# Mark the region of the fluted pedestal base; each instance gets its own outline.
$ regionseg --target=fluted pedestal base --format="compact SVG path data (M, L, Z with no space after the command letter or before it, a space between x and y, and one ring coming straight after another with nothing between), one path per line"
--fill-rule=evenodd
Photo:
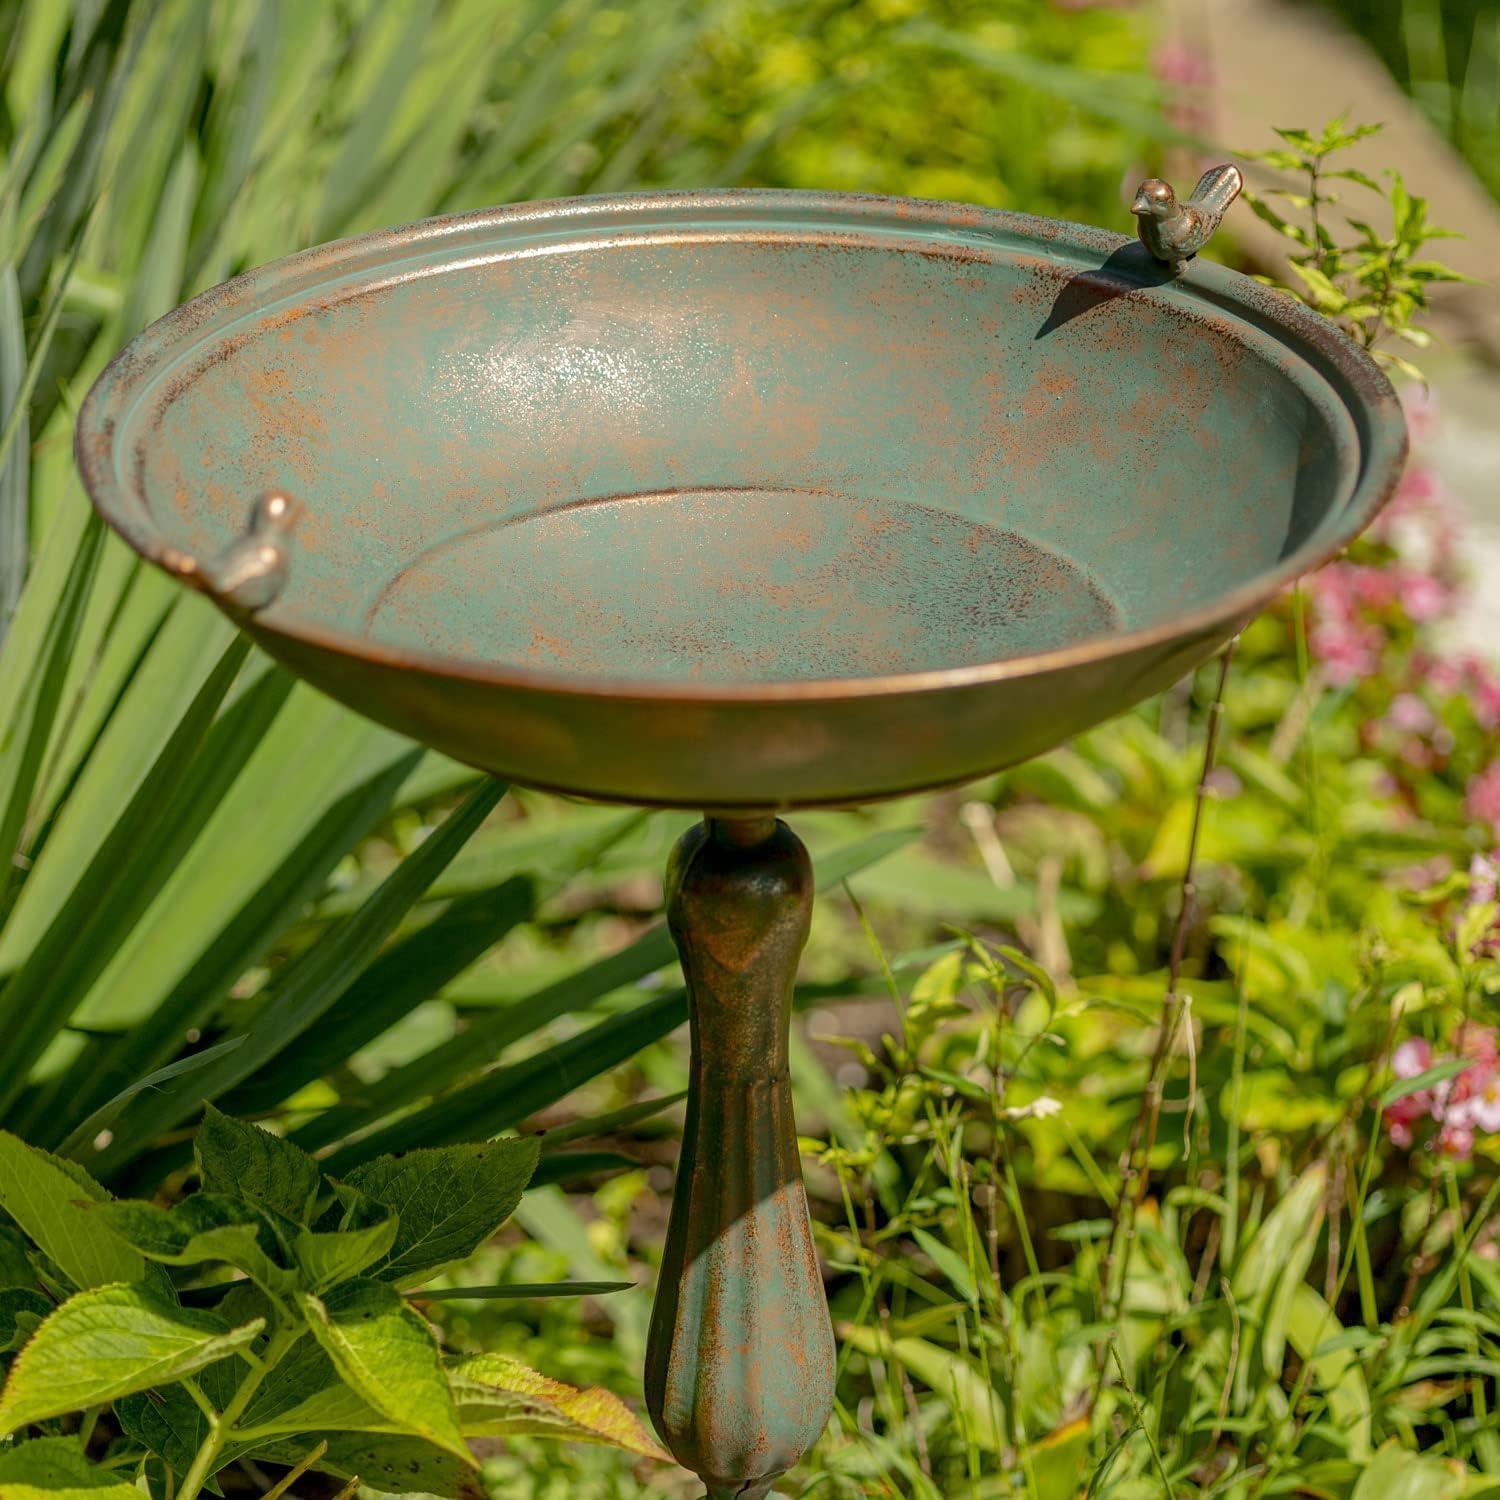
M709 820L679 841L671 867L668 914L689 990L692 1043L690 1090L674 1200L647 1351L645 1394L657 1431L679 1462L705 1479L709 1500L760 1500L818 1439L829 1417L833 1399L834 1344L811 1233L792 1110L788 1058L791 991L812 910L812 873L806 850L784 823L766 820Z

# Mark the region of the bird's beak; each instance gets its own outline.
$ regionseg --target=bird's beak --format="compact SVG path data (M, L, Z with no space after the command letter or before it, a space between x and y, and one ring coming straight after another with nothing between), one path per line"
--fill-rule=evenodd
M1151 204L1144 194L1136 196L1131 208L1132 214L1139 216L1151 213Z

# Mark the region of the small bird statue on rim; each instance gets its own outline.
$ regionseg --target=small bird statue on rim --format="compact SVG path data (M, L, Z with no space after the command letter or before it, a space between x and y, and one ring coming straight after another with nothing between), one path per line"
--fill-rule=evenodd
M302 511L299 502L284 493L273 491L261 496L252 506L248 531L206 563L171 547L159 559L166 568L193 587L217 595L228 604L251 614L273 602L287 582L288 539Z
M1154 177L1139 185L1131 210L1138 220L1139 238L1151 255L1176 270L1202 248L1217 228L1226 210L1242 190L1243 178L1239 169L1230 163L1211 167L1203 174L1188 201L1180 202L1170 184Z

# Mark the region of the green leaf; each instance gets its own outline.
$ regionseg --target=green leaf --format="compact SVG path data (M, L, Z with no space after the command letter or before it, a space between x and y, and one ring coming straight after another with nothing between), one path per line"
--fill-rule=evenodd
M505 1356L489 1354L464 1359L451 1370L449 1377L464 1433L469 1437L532 1435L603 1444L662 1461L671 1460L645 1430L639 1420L619 1398L600 1388L581 1390L551 1379Z
M1409 1078L1396 1079L1381 1092L1378 1101L1380 1107L1384 1109L1404 1098L1440 1083L1463 1072L1472 1066L1472 1060L1465 1058L1450 1058L1432 1065L1420 1073Z
M1372 1413L1370 1392L1355 1351L1345 1347L1330 1348L1330 1335L1336 1335L1341 1325L1323 1298L1304 1282L1297 1286L1286 1322L1286 1337L1300 1358L1306 1361L1318 1386L1327 1393L1330 1410L1351 1458L1362 1461L1369 1457L1372 1444Z
M101 1206L93 1211L107 1229L147 1257L167 1264L189 1265L218 1260L245 1272L274 1298L291 1292L296 1277L277 1262L282 1250L275 1227L265 1214L240 1200L219 1194L203 1192L190 1196L169 1211L147 1201L123 1200Z
M265 1379L236 1426L247 1442L304 1431L398 1432L404 1430L402 1424L384 1415L343 1382L331 1358L319 1342L309 1339L299 1342Z
M39 607L34 615L28 611L34 591L30 580L5 640L0 672L0 725L6 726L0 737L0 921L6 917L19 871L29 858L24 848L27 821L46 752L58 716L68 665L73 657L98 568L103 535L101 522L92 513L82 526L78 546L58 559L65 570L58 581L55 602L48 591L36 590ZM0 1023L18 1024L27 1012L6 1016L6 1004L17 985L13 975L0 993ZM60 525L49 539L48 552L69 540ZM0 1079L0 1095L19 1087L19 1080Z
M345 1284L322 1299L308 1293L299 1298L313 1334L351 1390L403 1431L423 1437L472 1464L476 1463L465 1444L431 1330L389 1284L362 1278Z
M415 1290L405 1294L410 1298L422 1302L448 1300L470 1300L479 1299L498 1300L517 1299L522 1300L582 1296L597 1296L636 1289L636 1283L617 1281L570 1281L553 1283L514 1283Z
M211 1063L220 1056L242 1045L246 1038L240 1036L204 1049L156 1070L128 1085L82 1121L58 1148L63 1156L74 1156L89 1145L113 1120L134 1095L168 1080L196 1070Z
M1036 1500L1076 1500L1085 1477L1090 1443L1090 1424L1086 1418L1079 1418L1063 1424L1027 1447L1024 1467L1034 1483Z
M113 1282L141 1280L147 1270L141 1256L111 1236L101 1233L87 1212L90 1205L109 1201L111 1196L77 1165L29 1146L7 1132L0 1132L0 1208L4 1209L77 1288L89 1288Z
M399 1230L399 1216L346 1184L334 1183L344 1207L337 1228L300 1229L291 1247L310 1289L317 1292L354 1277L390 1254Z
M413 853L403 860L353 916L325 935L290 966L247 1030L247 1044L195 1076L189 1084L136 1097L128 1111L132 1129L140 1136L169 1128L190 1112L197 1098L215 1098L248 1077L310 1028L327 1012L377 953L438 873L448 864L506 791L504 784L488 780L473 791Z
M1323 177L1328 178L1353 181L1358 184L1378 193L1384 193L1381 185L1374 179L1367 174L1356 169L1345 168L1323 173Z
M881 1330L860 1325L842 1325L839 1329L840 1340L867 1355L895 1361L943 1398L944 1405L964 1436L990 1453L1004 1452L1008 1444L1001 1397L970 1362L959 1355L921 1338L892 1338Z
M648 1119L685 1100L688 1092L684 1090L666 1096L650 1099L598 1116L583 1118L547 1131L541 1136L541 1153L544 1158L574 1141L615 1133Z
M636 1169L641 1165L636 1159L621 1152L609 1151L561 1151L547 1154L539 1161L529 1185L535 1187L560 1182L576 1182L583 1178L611 1172Z
M1305 247L1311 247L1311 238L1307 231L1287 220L1260 197L1247 194L1244 199L1256 216L1287 237Z
M400 1217L394 1244L374 1274L386 1282L409 1283L450 1262L467 1258L511 1216L536 1166L541 1143L535 1137L413 1151L402 1155L377 1158L347 1174L347 1183Z
M17 1358L0 1399L0 1432L13 1432L33 1422L98 1405L124 1395L183 1378L250 1345L265 1325L260 1318L234 1329L211 1313L179 1307L148 1285L113 1285L79 1292L49 1316Z
M1306 128L1292 127L1273 127L1274 133L1299 151L1311 155L1320 151L1320 142Z
M19 1091L28 1068L44 1051L143 914L168 871L199 833L193 798L183 789L191 782L189 771L206 759L197 753L210 741L219 710L246 658L249 644L242 639L232 643L167 737L148 773L115 818L95 857L78 876L61 908L0 994L0 1021L13 1048L9 1076L0 1080L0 1101L10 1101Z
M14 265L0 266L0 427L17 426L9 452L0 454L0 643L4 639L20 598L29 559L29 500L30 446L26 409L28 393L26 387L27 360L20 289Z
M517 876L494 887L455 899L439 917L413 934L392 943L353 982L316 1028L305 1035L297 1047L285 1049L223 1101L228 1109L249 1114L273 1108L308 1083L339 1068L345 1061L457 976L519 924L533 918L538 897L534 880Z
M397 1435L311 1431L305 1434L254 1446L254 1456L276 1463L293 1465L320 1441L326 1441L326 1450L311 1466L312 1470L351 1479L357 1476L365 1485L383 1493L408 1493L447 1497L451 1500L483 1500L489 1492L473 1471L451 1454L417 1438Z
M209 1431L207 1416L180 1382L123 1397L113 1402L113 1411L123 1433L155 1454L179 1477L186 1474ZM231 1442L221 1451L216 1470L233 1461L245 1447Z
M54 1305L51 1300L35 1289L23 1287L10 1287L0 1291L0 1353L8 1353L19 1349L26 1343L39 1325L52 1312Z
M36 1284L37 1276L35 1267L31 1263L28 1244L23 1235L13 1226L0 1223L0 1289L12 1287L29 1287Z
M1349 1500L1458 1500L1468 1491L1468 1478L1464 1467L1456 1461L1426 1456L1404 1449L1394 1437L1385 1443L1361 1473Z
M1324 311L1339 310L1349 299L1322 271L1310 265L1292 261L1289 268L1308 289L1315 306Z
M919 1246L968 1303L975 1307L979 1306L979 1293L971 1268L963 1258L929 1232L914 1226L911 1233Z
M1315 1234L1322 1215L1322 1203L1327 1181L1327 1169L1319 1162L1306 1169L1268 1215L1244 1251L1232 1277L1234 1295L1243 1303L1257 1301L1269 1295L1276 1280L1293 1256L1294 1249Z
M1261 150L1241 150L1233 153L1247 160L1262 162L1280 171L1301 172L1307 169L1304 157L1295 152L1272 148Z
M374 828L421 754L326 702L293 690L270 722L257 718L245 733L260 742L227 793L208 812L200 838L95 989L86 1014L121 1033L89 1047L70 1077L72 1087L57 1109L67 1126L138 1076L177 1057L185 1033L212 1020L233 983L262 960L283 930L305 910L339 860ZM100 1173L112 1172L139 1151L151 1121L140 1117L155 1091L130 1099L113 1131L114 1142L96 1158ZM192 1113L207 1091L201 1088L172 1117ZM294 762L302 768L289 784L285 767ZM272 685L290 680L274 672Z
M208 1104L194 1140L194 1151L205 1190L244 1197L263 1204L298 1223L309 1223L323 1182L316 1161L290 1141L248 1123L238 1121Z
M0 1494L7 1500L142 1500L140 1491L116 1473L94 1466L82 1453L75 1437L43 1437L0 1450Z

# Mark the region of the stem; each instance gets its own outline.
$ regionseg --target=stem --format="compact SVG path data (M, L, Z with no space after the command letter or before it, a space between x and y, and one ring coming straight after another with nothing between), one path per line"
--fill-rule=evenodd
M81 1450L86 1454L103 1407L95 1406L84 1411L81 1417L78 1436Z
M1170 950L1165 1012L1150 1067L1147 1084L1122 1162L1122 1190L1116 1202L1101 1271L1101 1292L1109 1322L1116 1307L1114 1281L1118 1265L1123 1295L1123 1272L1135 1234L1137 1210L1147 1191L1150 1175L1149 1160L1155 1146L1166 1076L1186 1006L1178 990L1188 931L1196 891L1194 876L1197 847L1208 790L1208 780L1214 765L1223 711L1223 695L1237 640L1230 640L1221 656L1215 694L1209 713L1202 766L1196 792L1180 894L1180 902ZM1098 1369L1101 1383L1106 1373L1104 1348L1100 1348Z
M229 1438L236 1422L243 1414L264 1379L304 1332L305 1328L282 1325L272 1336L261 1356L259 1366L250 1368L221 1413L210 1419L210 1430L197 1452L184 1480L179 1500L197 1500L201 1490L213 1473L215 1462Z

